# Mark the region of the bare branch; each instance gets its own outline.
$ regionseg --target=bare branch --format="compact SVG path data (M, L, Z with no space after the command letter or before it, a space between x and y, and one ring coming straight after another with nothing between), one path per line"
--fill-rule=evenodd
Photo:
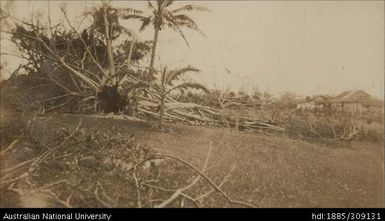
M87 53L90 57L91 59L101 72L104 76L108 77L107 72L106 74L104 70L101 66L97 61L90 51L88 47L88 46L84 40L72 25L69 20L64 10L64 9L61 8L61 10L68 24L78 37L82 43Z
M199 174L190 184L177 190L166 200L160 204L155 206L157 208L163 208L170 204L171 203L180 195L185 191L191 188L192 187L200 180L201 176ZM207 167L209 159L211 155L213 147L212 142L210 142L210 145L208 153L201 172L203 174L205 171Z
M19 140L20 139L15 139L8 147L3 150L0 151L0 156L1 158L4 154L5 156L5 153L11 150Z

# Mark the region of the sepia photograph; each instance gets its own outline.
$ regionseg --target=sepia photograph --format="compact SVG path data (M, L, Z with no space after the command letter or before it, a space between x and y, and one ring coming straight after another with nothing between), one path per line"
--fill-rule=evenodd
M1 117L0 122L0 208L334 208L384 208L384 1L227 1L223 0L179 1L168 0L140 1L95 0L91 1L25 0L2 0L0 14L1 37L0 72ZM6 213L1 220L64 220L110 220L111 215L102 212L93 214L79 213L58 214ZM365 220L383 220L380 213L367 213ZM313 214L312 219L324 220L331 218Z

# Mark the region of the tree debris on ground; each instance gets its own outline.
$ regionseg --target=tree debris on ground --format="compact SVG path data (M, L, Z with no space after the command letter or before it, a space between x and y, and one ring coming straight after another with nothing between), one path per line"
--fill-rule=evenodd
M218 183L214 182L214 178L206 171L213 148L212 143L208 144L208 153L202 169L181 158L165 153L156 152L137 141L134 136L128 138L121 135L104 133L94 128L86 129L82 127L82 121L74 129L63 128L53 133L55 137L50 137L46 143L41 139L33 145L27 145L35 138L23 136L13 142L1 152L1 173L0 191L3 196L7 196L7 201L1 201L2 207L27 207L31 206L52 207L162 207L216 207L211 204L205 204L205 199L212 197L218 198L220 202L225 202L227 206L253 207L253 205L233 199L221 188L230 178L235 167ZM28 147L30 153L25 154L26 146ZM16 157L20 154L24 157Z

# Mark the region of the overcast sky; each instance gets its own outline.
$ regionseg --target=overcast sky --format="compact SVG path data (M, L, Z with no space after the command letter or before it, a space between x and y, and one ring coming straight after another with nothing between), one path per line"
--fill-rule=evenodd
M191 14L207 37L204 37L195 32L185 31L191 47L187 47L182 38L170 30L161 31L156 64L178 67L190 64L203 70L196 78L211 87L224 88L229 87L233 89L243 87L247 90L256 87L276 95L288 91L303 95L326 94L335 94L352 89L362 89L378 97L383 98L384 90L384 1L330 1L274 1L270 2L258 1L200 1L190 2L177 2L175 6L191 3L206 6L212 10L208 13L197 12ZM80 14L84 8L99 2L81 2L71 1L64 3L51 1L51 13L60 20L60 14L57 9L59 5L65 4L70 16L74 18ZM30 16L32 10L40 9L44 15L48 4L43 1L31 1L27 2L17 1L14 7L16 17ZM118 6L125 6L145 9L147 2L113 2ZM150 28L138 34L142 40L152 40L153 30ZM137 31L139 24L132 22L123 22L122 24ZM2 50L5 50L6 41L2 38Z

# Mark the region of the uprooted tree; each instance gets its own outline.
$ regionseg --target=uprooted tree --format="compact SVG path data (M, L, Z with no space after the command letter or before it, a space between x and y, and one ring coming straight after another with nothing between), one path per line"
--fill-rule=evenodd
M93 22L90 26L79 32L69 20L63 8L62 12L70 29L61 24L44 26L35 21L27 22L14 19L10 30L3 30L11 35L11 40L18 48L22 57L29 62L20 66L12 76L16 78L25 73L27 84L34 82L34 87L54 86L55 93L46 93L57 96L46 98L60 106L64 106L71 102L78 102L93 101L98 104L104 112L117 112L122 109L127 102L127 98L118 93L118 87L125 81L129 81L130 77L136 77L139 67L134 70L138 63L149 51L151 42L142 42L134 41L133 33L121 26L118 19L118 10L104 3L102 7L95 8L84 16L92 15ZM131 40L121 42L113 47L111 42L121 36ZM46 101L36 98L38 102ZM144 70L139 73L145 75ZM33 87L25 87L30 89Z
M29 62L21 66L14 72L14 78L24 78L28 80L20 81L28 90L27 102L20 101L24 105L23 109L39 106L43 113L54 110L67 108L69 110L84 113L91 110L96 111L101 110L107 113L112 112L126 111L127 114L137 114L147 117L154 117L162 122L164 118L174 121L186 121L192 123L206 123L218 125L226 124L247 129L256 129L267 128L275 130L284 130L255 119L242 118L240 122L234 122L230 119L224 120L220 111L214 108L193 103L184 103L178 102L171 96L171 92L183 88L204 88L200 84L180 81L178 86L172 87L174 82L172 76L178 76L194 69L190 67L169 72L154 70L150 71L143 63L143 59L154 46L155 42L140 42L135 34L130 30L120 25L119 19L138 18L141 12L134 9L124 8L115 8L105 2L100 6L94 8L83 15L90 16L92 21L89 26L80 31L72 24L64 9L61 10L66 22L53 25L48 15L48 24L33 20L29 22L8 16L11 24L8 29L2 31L10 34L12 41L19 49L21 56ZM172 11L174 17L164 20L163 26L174 22L174 28L188 27L199 30L189 17L184 17L181 12L195 9L206 10L202 8L187 5L179 9ZM171 1L161 1L157 3L166 7L171 6ZM43 93L33 93L34 89L46 87ZM155 77L150 77L157 72L160 76L160 85ZM171 76L171 81L164 81ZM163 12L167 14L167 10L163 8ZM123 43L120 39L126 39Z

